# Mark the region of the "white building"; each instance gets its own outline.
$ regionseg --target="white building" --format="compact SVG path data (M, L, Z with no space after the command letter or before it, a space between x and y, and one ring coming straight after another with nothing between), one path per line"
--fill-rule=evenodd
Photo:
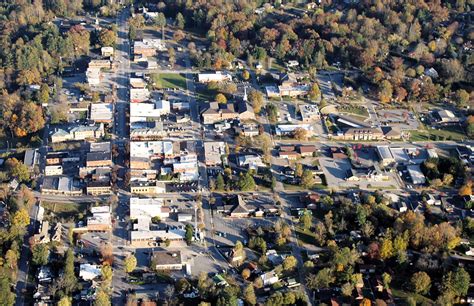
M130 91L130 102L135 103L144 102L150 99L150 93L148 89L146 88L131 88Z
M154 217L158 217L162 220L169 217L170 208L164 206L164 200L160 198L142 198L132 197L129 202L130 206L130 219L137 219L142 218L151 220Z
M101 122L108 123L112 122L113 114L113 105L110 103L94 103L90 105L90 120L97 122Z
M45 169L45 176L49 176L62 175L63 173L63 167L60 165L52 165L50 166L46 166Z
M104 57L109 57L114 55L114 49L113 47L109 47L105 46L106 47L101 47L101 55Z
M101 267L98 265L85 264L81 264L80 267L79 277L83 279L85 281L90 281L95 279L101 276Z
M216 82L220 82L227 81L231 82L232 80L232 76L228 73L217 71L218 72L210 73L202 73L198 74L198 81L201 83L208 83L213 81Z
M100 69L101 68L93 67L89 67L86 71L86 79L89 85L92 86L96 86L100 84L101 83L102 75Z
M147 121L148 118L153 118L157 119L162 116L170 113L170 102L166 100L160 100L154 103L134 103L130 104L130 122L138 122Z
M143 157L152 159L155 158L159 158L170 157L174 155L173 147L173 143L170 141L136 141L130 143L130 157Z
M293 134L295 130L300 129L306 130L310 135L308 136L311 136L313 132L313 128L314 127L309 124L280 124L282 125L278 125L275 129L276 135L280 136L284 136L291 135Z

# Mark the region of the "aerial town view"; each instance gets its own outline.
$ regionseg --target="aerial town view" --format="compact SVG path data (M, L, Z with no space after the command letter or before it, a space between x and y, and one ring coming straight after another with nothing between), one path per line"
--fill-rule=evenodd
M298 305L474 305L474 0L2 0L0 10L0 306L138 305L261 306Z

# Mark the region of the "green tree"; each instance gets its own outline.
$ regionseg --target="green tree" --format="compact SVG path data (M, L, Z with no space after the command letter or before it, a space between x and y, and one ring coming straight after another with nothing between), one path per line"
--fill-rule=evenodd
M65 262L64 273L62 277L62 280L60 281L61 287L65 294L68 295L71 293L76 289L77 285L77 279L75 275L74 268L74 254L72 249L68 249L66 252L65 258Z
M135 270L135 269L137 265L137 260L135 256L134 255L130 255L126 257L124 261L124 268L126 273L130 273Z
M465 90L463 89L459 89L458 91L457 89L455 96L455 100L458 106L460 107L464 107L468 103L470 98L470 94Z
M94 303L94 306L110 306L111 304L110 297L108 293L104 290L103 289L99 289L96 296Z
M391 275L385 272L382 275L382 279L384 287L387 289L389 288L392 278Z
M194 230L192 225L190 224L186 224L185 231L185 240L188 245L190 245L192 242L194 235Z
M390 102L393 94L393 88L391 84L388 80L383 80L380 85L379 88L379 94L378 92L379 99L382 103L386 103Z
M35 265L40 266L46 265L48 263L49 251L49 246L46 244L41 243L41 244L34 245L32 249L32 261Z
M306 278L306 283L309 289L319 289L328 288L331 284L335 282L336 278L335 277L332 269L328 268L325 268L320 270L317 274L309 274Z
M308 169L303 171L303 174L301 178L301 184L304 188L308 189L311 188L314 184L314 178L313 173L309 170Z
M239 189L242 191L254 191L256 187L256 184L253 177L250 173L251 172L248 172L244 174L240 174L238 182Z
M295 168L295 177L297 178L301 178L303 175L303 165L300 163L296 163Z
M391 235L388 235L388 237L386 237L382 240L380 250L380 255L383 260L385 260L391 258L393 255L394 250L393 249L393 244L391 239Z
M23 228L29 225L30 223L30 218L27 209L23 208L21 208L13 214L11 221L12 222L12 226L15 226Z
M50 96L49 93L49 88L47 84L43 83L42 82L40 89L38 93L38 101L43 104L48 103L49 101Z
M162 39L163 40L165 40L165 33L164 28L166 25L166 18L164 14L163 13L159 13L154 19L154 24L160 27L161 27Z
M116 43L117 38L117 34L115 31L108 29L103 28L99 33L99 42L102 47L110 47L115 45Z
M244 301L250 305L255 305L257 302L257 300L254 289L253 284L249 284L244 288L243 295Z
M248 70L243 70L242 73L242 78L246 81L250 79L250 74Z
M103 264L101 268L101 276L103 283L103 287L106 288L110 288L111 286L113 276L113 272L112 268L109 264L105 263L107 264Z
M57 305L60 306L70 306L72 305L72 301L71 297L67 296L65 296L63 297L59 300Z
M0 295L2 299L1 305L9 306L13 306L15 303L15 295L11 290L11 281L9 277L8 277L6 273L1 273L0 278Z
M310 212L311 211L305 210L303 214L300 216L299 221L302 225L305 230L307 230L311 228L312 222L312 216Z
M215 97L216 102L218 102L220 104L225 104L227 103L227 99L225 95L221 93L218 93Z
M263 96L261 92L256 90L251 90L249 94L249 100L253 107L253 109L256 114L260 113L261 110L264 104L264 101Z
M412 286L413 291L416 293L421 294L425 294L429 292L431 285L431 279L427 273L422 271L423 272L417 272L412 275L410 282Z
M308 93L309 98L312 100L318 100L321 95L320 89L317 83L313 83L311 87L309 92Z
M443 277L442 284L443 292L450 293L455 296L462 296L466 295L469 289L470 280L471 280L469 273L463 268L458 268L454 271L450 271Z
M294 256L290 255L285 258L283 262L283 269L286 271L291 271L295 269L297 264L297 260Z
M224 179L221 173L218 173L216 180L216 190L221 191L223 191L225 188L225 184Z
M185 19L183 15L179 12L178 12L176 16L176 27L182 30L183 29L185 28Z
M10 158L5 162L5 166L11 177L15 177L21 182L25 182L30 180L30 173L27 166L22 163L24 162L18 161L16 158L12 157L14 158Z

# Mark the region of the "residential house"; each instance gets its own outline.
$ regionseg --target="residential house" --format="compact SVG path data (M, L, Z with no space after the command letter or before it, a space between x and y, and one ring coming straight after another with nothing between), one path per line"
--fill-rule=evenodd
M35 166L37 166L39 162L39 159L40 155L37 149L27 149L25 152L23 164L28 167L29 170L32 171L34 170Z
M316 147L311 145L300 145L298 148L299 154L300 152L301 157L312 157L316 151Z
M270 271L260 275L260 277L262 281L264 286L270 286L278 282L279 282L279 278L276 272L274 271Z
M278 153L280 158L284 158L290 160L297 160L300 156L300 154L298 152L294 151L279 151Z

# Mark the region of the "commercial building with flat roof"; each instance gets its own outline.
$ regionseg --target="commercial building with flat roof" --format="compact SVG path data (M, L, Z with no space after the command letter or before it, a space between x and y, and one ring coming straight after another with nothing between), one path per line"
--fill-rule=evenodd
M180 251L153 251L151 261L153 267L157 270L181 270L184 265Z

